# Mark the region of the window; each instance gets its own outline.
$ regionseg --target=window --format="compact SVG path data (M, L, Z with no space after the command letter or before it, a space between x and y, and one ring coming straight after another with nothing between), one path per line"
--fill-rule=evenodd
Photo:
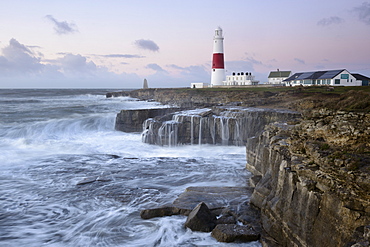
M340 79L335 79L335 84L340 84Z
M348 81L349 77L349 74L341 74L341 79L347 79Z

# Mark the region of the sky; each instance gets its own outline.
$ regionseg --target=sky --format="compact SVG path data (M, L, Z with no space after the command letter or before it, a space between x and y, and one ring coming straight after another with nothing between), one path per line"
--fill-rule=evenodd
M222 27L224 36L224 51L226 75L236 72L250 72L262 83L267 82L268 73L277 69L295 72L340 69L346 69L351 72L370 76L370 1L362 0L232 0L225 1L215 0L189 0L185 1L167 0L72 0L1 0L0 17L0 88L142 88L144 79L147 79L149 87L189 87L191 83L197 82L210 83L211 75L211 64L214 32L217 27Z

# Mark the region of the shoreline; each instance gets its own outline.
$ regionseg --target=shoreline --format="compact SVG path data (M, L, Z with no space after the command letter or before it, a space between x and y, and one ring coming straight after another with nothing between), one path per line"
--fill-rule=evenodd
M256 188L252 194L251 203L261 209L263 228L268 232L264 239L270 239L269 244L276 242L288 246L292 245L315 246L339 246L351 243L369 243L366 231L370 226L370 198L364 193L370 186L370 170L368 160L370 161L370 144L366 141L370 140L370 87L344 88L336 88L332 91L326 91L326 87L298 87L273 90L224 90L216 89L212 90L186 89L143 89L124 92L108 93L106 97L128 96L142 100L155 101L165 104L193 109L202 107L223 106L254 107L291 110L300 112L303 118L299 121L294 121L290 127L270 124L264 132L253 140L261 142L247 147L248 169L256 176L253 178ZM330 230L325 228L326 218L341 222L339 229L335 224ZM294 215L306 213L305 218L285 216L284 210ZM327 200L335 201L341 205L340 210L333 207ZM310 173L313 165L320 173L320 177ZM289 225L305 226L301 231L290 228ZM288 190L279 192L282 180ZM340 191L345 187L349 192L336 194L332 191ZM281 202L276 208L272 207L272 200ZM327 239L322 233L329 230L331 237ZM331 171L339 164L341 173ZM302 212L304 203L311 210ZM317 199L306 201L309 196ZM317 152L317 147L321 148L323 152ZM295 207L284 208L290 204ZM356 187L360 182L360 189ZM297 198L291 196L296 193ZM351 217L345 210L349 210ZM267 152L271 157L264 155Z

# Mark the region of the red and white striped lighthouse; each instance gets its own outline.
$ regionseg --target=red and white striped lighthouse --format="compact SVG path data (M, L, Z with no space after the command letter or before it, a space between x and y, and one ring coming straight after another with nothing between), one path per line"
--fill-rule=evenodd
M223 50L223 41L224 39L222 35L222 30L219 26L215 31L213 49L212 69L211 80L211 86L214 86L223 85L223 81L225 80L224 57Z

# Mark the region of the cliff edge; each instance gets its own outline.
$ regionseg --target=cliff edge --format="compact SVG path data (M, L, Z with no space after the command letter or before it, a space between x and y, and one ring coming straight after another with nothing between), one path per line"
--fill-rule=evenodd
M263 134L247 141L247 167L255 176L258 180L250 202L261 209L262 223L265 230L276 242L278 246L369 246L370 224L370 151L369 143L370 137L370 114L320 109L308 111L303 115L303 120L295 125L288 125L272 124L267 126Z
M261 209L262 226L266 232L264 246L344 246L358 247L370 245L370 95L370 87L299 87L293 88L215 89L145 89L126 92L111 93L106 97L128 96L146 100L153 100L166 104L189 108L208 107L218 105L230 105L250 107L281 108L299 111L302 115L302 119L293 121L288 124L274 123L267 125L262 135L247 140L247 168L255 175L252 180L255 187L250 202Z

